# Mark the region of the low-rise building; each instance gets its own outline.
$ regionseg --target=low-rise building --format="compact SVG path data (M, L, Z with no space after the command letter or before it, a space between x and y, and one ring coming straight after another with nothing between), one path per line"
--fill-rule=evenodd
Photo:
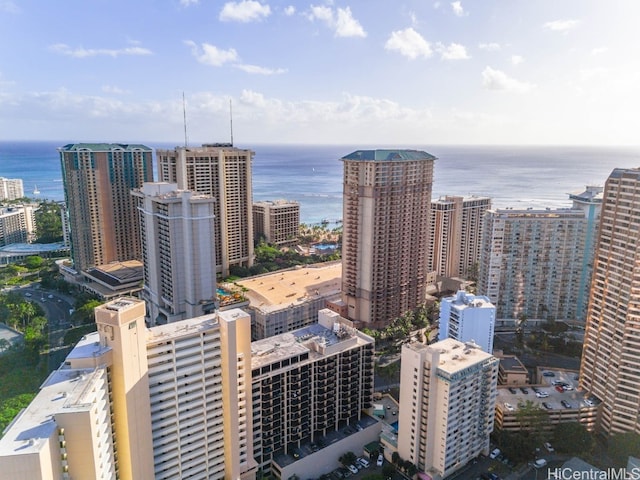
M235 283L243 289L243 294L249 301L249 310L252 316L252 339L259 340L301 328L316 323L318 312L326 307L329 300L339 300L340 295L342 263L334 262L301 266L240 280Z

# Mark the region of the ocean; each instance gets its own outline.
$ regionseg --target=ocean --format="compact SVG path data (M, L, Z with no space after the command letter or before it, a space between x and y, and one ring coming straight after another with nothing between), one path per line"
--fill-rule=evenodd
M588 147L566 146L527 147L517 146L466 146L414 145L406 148L423 150L436 156L433 187L433 198L445 195L475 195L492 197L495 208L557 208L570 206L568 193L582 190L587 185L603 185L611 171L618 167L640 167L640 147ZM252 181L254 200L286 199L299 201L301 206L301 222L315 225L327 219L330 228L337 225L342 216L342 163L338 159L356 150L376 147L333 145L237 145L240 148L249 148L255 152ZM53 200L64 200L64 194L57 148L71 142L19 142L1 141L0 146L0 177L22 178L26 196L32 196L36 187L40 194L36 197ZM174 148L176 143L138 142L153 148Z

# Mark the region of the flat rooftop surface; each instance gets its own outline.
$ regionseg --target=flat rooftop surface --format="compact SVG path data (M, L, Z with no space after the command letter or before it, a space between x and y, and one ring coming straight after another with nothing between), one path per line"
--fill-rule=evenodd
M143 277L143 263L134 259L129 261L115 262L109 264L97 266L85 273L112 286L116 287L119 285L140 281Z
M249 290L244 293L250 302L250 306L259 310L266 312L276 311L288 306L301 304L313 298L328 297L335 295L339 295L341 287L342 266L341 261L327 263L315 264L236 281L236 283Z
M0 456L15 455L29 455L40 451L44 446L46 440L56 433L57 426L51 417L59 412L82 411L89 411L94 405L87 393L91 391L99 373L93 369L68 369L62 368L51 373L41 388L40 392L29 405L14 421L0 441Z
M519 372L528 373L527 369L517 357L513 356L504 356L499 358L500 364L505 371L510 372Z
M405 345L415 351L420 351L426 349L436 350L440 351L438 369L449 374L452 374L470 366L488 359L493 356L485 352L477 345L471 346L451 338L447 338L429 346L415 342Z

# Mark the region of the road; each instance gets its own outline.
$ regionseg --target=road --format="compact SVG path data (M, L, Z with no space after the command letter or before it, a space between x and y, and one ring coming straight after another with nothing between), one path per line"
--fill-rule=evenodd
M48 363L48 371L56 370L66 356L68 349L64 348L63 341L66 330L71 324L71 316L70 312L74 305L72 298L55 291L48 291L33 285L16 289L27 299L33 301L42 307L45 313L48 323L47 322L50 349Z

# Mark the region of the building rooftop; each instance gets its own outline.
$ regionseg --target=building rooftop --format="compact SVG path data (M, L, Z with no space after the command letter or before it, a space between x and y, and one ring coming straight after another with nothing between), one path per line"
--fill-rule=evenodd
M58 412L89 411L95 406L88 396L91 392L100 375L98 369L74 369L60 368L50 374L41 387L39 392L29 406L20 413L7 428L4 435L0 441L0 456L15 455L29 455L38 452L45 447L45 441L55 434L57 427L54 417Z
M463 342L450 338L446 338L431 345L427 345L417 342L412 342L404 346L418 352L426 350L431 351L437 351L440 353L439 358L438 370L450 375L483 361L493 358L493 356L485 352L476 344L472 342Z
M214 313L193 318L183 320L162 325L158 325L147 329L147 343L154 343L182 336L182 335L198 333L202 331L210 330L213 327L219 325L218 314Z
M237 281L239 285L249 290L243 294L249 299L251 307L266 313L277 311L289 306L295 306L314 298L336 296L340 294L341 286L342 264L340 260L336 262L324 263L298 267Z
M483 296L475 295L468 293L460 289L456 294L456 295L444 298L444 300L451 301L451 305L455 307L462 308L495 308L495 307L487 296Z
M538 209L530 208L524 209L502 208L501 209L489 210L489 212L506 217L519 218L540 218L547 219L563 217L569 217L584 218L584 213L580 210L571 208L551 209L552 208Z
M527 369L519 359L515 356L509 355L511 356L503 356L499 357L501 368L507 372L528 373Z
M88 270L86 273L97 280L103 282L109 286L116 287L142 281L143 277L143 266L142 262L135 260L129 260L131 261L114 262L104 265L97 266Z
M332 312L328 318L335 319L332 329L317 323L295 330L252 342L251 348L252 352L252 370L279 360L308 353L309 358L316 358L339 351L343 351L359 344L372 343L373 339L363 334L351 326L349 321ZM320 317L325 310L318 315Z
M73 151L88 150L106 152L116 150L123 150L128 151L143 150L151 152L151 148L141 144L130 144L108 143L78 143L74 144L68 144L58 149L61 151Z
M436 157L426 152L418 150L400 149L378 149L374 150L358 150L342 158L344 160L380 161L405 161L428 160L436 160Z
M570 193L569 196L570 200L575 200L583 202L601 203L603 198L603 187L599 186L586 186L585 190Z

